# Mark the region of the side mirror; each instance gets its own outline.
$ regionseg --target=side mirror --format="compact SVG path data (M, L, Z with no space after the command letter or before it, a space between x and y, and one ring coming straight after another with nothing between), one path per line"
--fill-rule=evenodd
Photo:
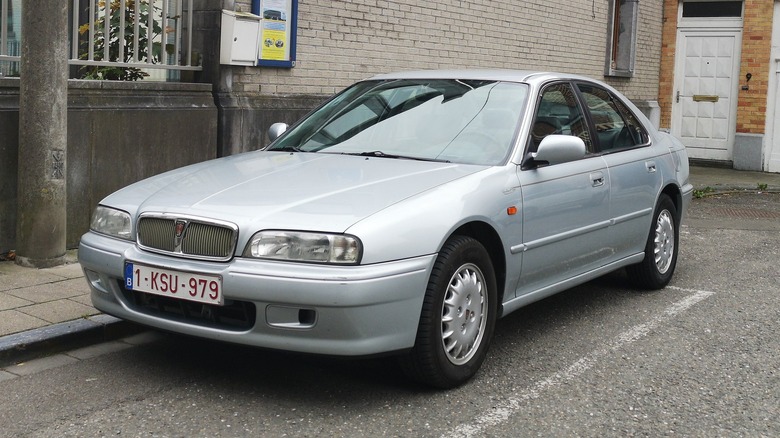
M267 134L269 141L273 142L275 140L280 136L287 130L289 126L285 123L281 122L278 122L271 125L268 130Z
M540 165L550 165L574 161L583 158L586 154L586 148L583 140L579 137L568 135L548 135L540 142L537 152L528 154L523 161L523 168L536 167Z

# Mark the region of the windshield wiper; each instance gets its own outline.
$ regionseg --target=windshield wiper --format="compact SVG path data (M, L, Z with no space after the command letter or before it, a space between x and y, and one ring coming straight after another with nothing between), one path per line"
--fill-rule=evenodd
M303 150L296 146L295 146L289 145L291 146L286 146L276 149L268 149L268 151L281 152L304 152Z
M342 153L345 155L352 155L359 156L374 157L396 159L404 159L420 161L438 162L442 162L449 163L449 160L441 160L432 158L428 158L402 155L390 154L385 153L380 150L376 150L372 151L368 151L357 153Z

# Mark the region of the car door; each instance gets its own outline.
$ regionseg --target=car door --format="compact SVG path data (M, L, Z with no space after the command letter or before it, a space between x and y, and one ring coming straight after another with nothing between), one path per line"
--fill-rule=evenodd
M608 249L605 245L609 214L609 195L610 179L606 164L601 157L593 153L593 144L585 114L570 82L549 84L541 92L527 146L526 152L535 152L544 137L551 134L575 135L583 139L588 153L584 158L568 162L531 168L517 168L522 194L522 222L523 244L513 250L523 250L521 274L517 288L517 296L540 291L595 268L601 264Z
M660 164L650 143L648 132L620 98L602 87L589 83L578 83L577 87L593 123L595 148L600 152L607 165L610 182L610 218L612 225L609 234L609 243L614 253L610 260L618 260L642 251L645 244L655 203L661 185Z

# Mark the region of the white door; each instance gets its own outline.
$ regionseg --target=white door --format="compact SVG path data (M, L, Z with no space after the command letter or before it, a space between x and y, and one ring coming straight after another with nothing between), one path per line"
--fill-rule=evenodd
M671 132L685 144L690 158L731 161L736 129L736 118L741 40L741 30L690 30L682 29L678 32L674 92L672 110Z

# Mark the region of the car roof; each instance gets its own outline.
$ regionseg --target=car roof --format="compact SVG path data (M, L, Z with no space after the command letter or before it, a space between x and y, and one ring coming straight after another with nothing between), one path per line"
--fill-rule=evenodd
M400 79L451 79L474 80L488 80L518 82L532 83L533 82L545 82L549 80L567 80L572 79L593 81L592 78L572 74L544 71L516 70L494 69L455 69L451 70L430 70L402 71L376 75L368 79L375 80Z

